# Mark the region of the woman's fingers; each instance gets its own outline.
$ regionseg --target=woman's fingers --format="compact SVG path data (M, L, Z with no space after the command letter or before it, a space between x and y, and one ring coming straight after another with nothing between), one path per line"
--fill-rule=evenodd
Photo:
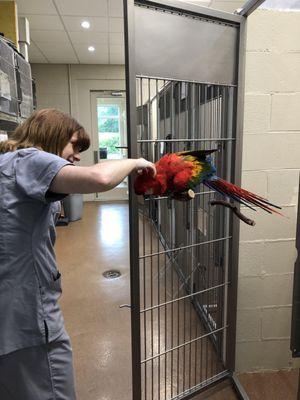
M156 169L155 164L143 158L139 158L137 161L137 165L136 170L138 174L142 173L143 170L145 170L149 173L154 177L156 176Z

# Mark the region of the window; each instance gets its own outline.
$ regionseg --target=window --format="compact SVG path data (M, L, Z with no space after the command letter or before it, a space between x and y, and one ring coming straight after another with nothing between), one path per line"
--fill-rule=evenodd
M101 158L120 158L120 150L115 147L120 145L120 109L118 105L103 104L97 106L98 123L99 144L100 150L102 149L102 154Z
M119 122L119 107L116 105L103 105L98 106L98 128L99 132L104 133L119 133L120 129Z

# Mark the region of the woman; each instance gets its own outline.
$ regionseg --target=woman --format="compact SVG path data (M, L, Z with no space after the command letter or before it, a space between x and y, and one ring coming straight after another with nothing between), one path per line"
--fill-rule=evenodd
M70 193L89 193L105 191L115 187L129 174L135 170L150 169L155 175L155 166L143 158L109 161L88 167L74 166L73 163L80 160L80 153L89 147L90 139L81 125L69 116L54 109L44 109L35 113L17 128L10 139L0 143L0 400L74 400L75 396L71 348L69 338L65 330L63 318L57 302L61 293L60 274L57 270L54 251L55 233L55 223L60 211L60 199Z

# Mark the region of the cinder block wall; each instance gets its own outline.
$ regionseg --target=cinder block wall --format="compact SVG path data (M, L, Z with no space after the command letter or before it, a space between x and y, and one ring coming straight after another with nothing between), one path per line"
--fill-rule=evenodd
M257 10L248 18L247 35L245 106L242 186L266 197L283 208L283 212L288 218L270 215L263 212L255 213L244 209L244 213L256 220L256 226L252 228L244 224L241 225L238 299L237 344L237 371L249 371L283 369L295 366L300 363L292 359L289 348L290 340L293 270L296 257L295 240L300 161L300 12L283 12L264 10Z

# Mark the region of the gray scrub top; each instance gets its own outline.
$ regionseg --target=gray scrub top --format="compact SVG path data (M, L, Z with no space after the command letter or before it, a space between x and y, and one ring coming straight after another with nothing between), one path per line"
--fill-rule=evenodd
M65 196L48 192L51 182L60 169L64 166L71 163L55 155L33 148L29 148L0 154L0 355L6 354L22 348L38 345L55 340L61 333L64 328L64 322L59 306L57 302L61 294L60 274L57 269L54 250L55 236L55 223L60 213L60 203L57 201Z

